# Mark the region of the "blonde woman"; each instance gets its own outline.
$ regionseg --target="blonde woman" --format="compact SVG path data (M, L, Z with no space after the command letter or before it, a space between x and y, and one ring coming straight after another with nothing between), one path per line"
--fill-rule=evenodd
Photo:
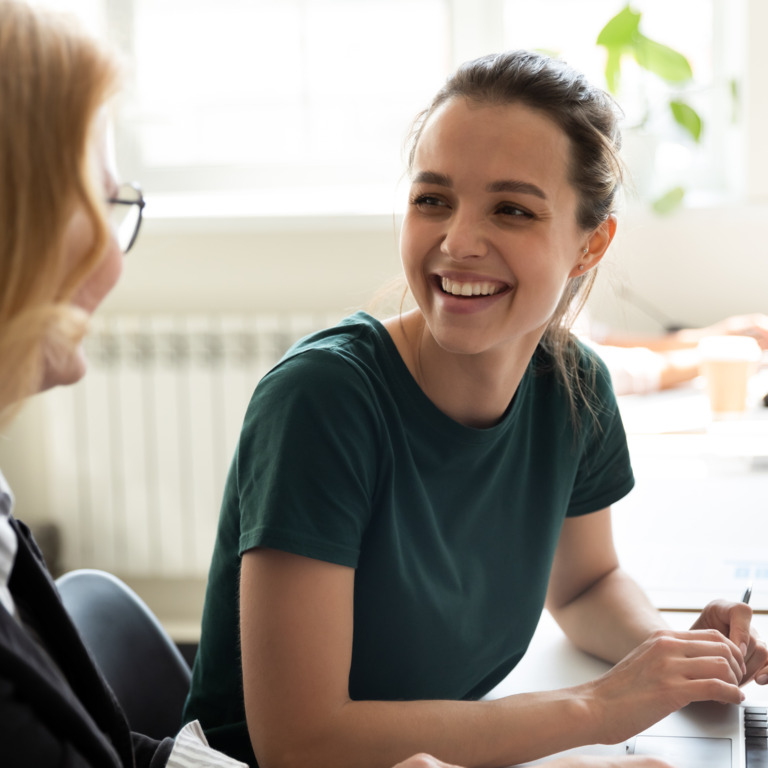
M23 3L0 1L0 361L0 421L6 425L27 396L53 386L72 384L84 376L86 365L82 344L89 317L121 276L123 258L137 236L144 202L138 187L119 184L108 153L106 106L118 85L118 68L112 55L65 18L34 10ZM133 768L139 766L236 766L240 764L208 748L196 724L191 724L176 736L157 741L131 732L123 714L64 609L28 528L12 517L12 494L0 473L0 763L4 766Z

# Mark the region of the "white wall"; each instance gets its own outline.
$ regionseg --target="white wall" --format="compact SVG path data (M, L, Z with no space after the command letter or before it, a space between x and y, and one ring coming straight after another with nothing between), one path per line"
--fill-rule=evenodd
M264 222L257 220L214 220L204 223L148 220L133 251L129 255L122 280L104 308L107 312L197 311L206 312L235 311L346 311L364 304L375 290L399 271L397 236L392 219L374 217L358 221L314 220Z
M629 330L659 330L653 322L616 297L615 283L623 280L636 292L674 319L693 325L706 325L728 315L749 312L768 312L768 205L735 206L685 210L663 219L641 210L624 216L615 244L607 257L595 291L593 313L612 326Z

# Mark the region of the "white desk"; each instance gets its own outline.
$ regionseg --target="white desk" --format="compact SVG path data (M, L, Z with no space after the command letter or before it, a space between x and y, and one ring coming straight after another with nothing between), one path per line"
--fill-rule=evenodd
M652 395L625 397L618 399L628 436L636 483L635 489L614 507L614 535L622 564L642 585L657 606L672 609L700 608L715 596L738 600L748 582L753 582L753 608L768 611L768 410L760 402L768 390L768 369L763 369L751 382L749 408L741 417L718 421L712 419L701 379L688 386Z

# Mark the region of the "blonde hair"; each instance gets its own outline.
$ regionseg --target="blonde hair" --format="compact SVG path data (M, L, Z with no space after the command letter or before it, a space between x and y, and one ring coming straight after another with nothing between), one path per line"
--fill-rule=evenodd
M102 257L108 237L103 188L94 175L91 145L97 114L117 88L119 68L115 57L67 17L33 8L14 0L0 0L0 276L0 359L3 371L0 381L0 424L8 421L20 403L40 385L45 354L62 355L72 351L85 334L87 317L68 302ZM74 268L65 264L65 233L71 217L76 209L84 211L94 233L90 249Z

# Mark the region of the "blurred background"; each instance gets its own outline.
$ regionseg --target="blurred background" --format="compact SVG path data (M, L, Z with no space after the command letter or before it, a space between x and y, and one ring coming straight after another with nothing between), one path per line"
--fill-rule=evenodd
M115 572L138 589L178 639L194 638L218 513L219 498L245 408L256 381L297 337L366 306L376 291L399 272L398 227L404 196L402 147L410 122L461 61L506 48L534 48L558 55L616 94L625 114L625 158L631 173L617 239L602 267L589 309L593 321L615 330L661 332L668 324L705 325L731 314L768 311L768 147L764 138L768 103L763 34L768 27L768 5L762 0L559 0L88 0L59 0L54 6L70 10L124 54L128 82L115 114L115 143L121 177L139 182L146 195L145 223L120 284L96 318L88 346L92 370L80 385L38 396L0 439L0 463L18 498L16 515L37 527L55 571L94 566Z

